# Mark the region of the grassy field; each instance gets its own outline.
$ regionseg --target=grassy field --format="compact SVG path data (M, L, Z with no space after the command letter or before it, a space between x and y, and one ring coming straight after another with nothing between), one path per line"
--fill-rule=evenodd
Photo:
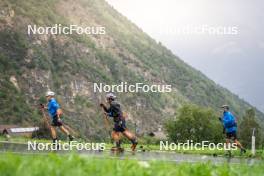
M146 176L151 176L155 175L159 176L166 175L176 175L185 176L189 175L196 176L233 176L252 175L257 176L263 175L264 171L264 164L248 165L229 165L227 164L215 165L211 163L199 163L195 164L185 163L178 164L165 162L156 161L148 162L132 160L105 159L87 158L72 154L70 155L58 155L54 154L44 155L27 155L5 154L0 154L0 175L3 176L35 176L39 175L43 176L58 175L70 176L87 175L100 176L102 175L109 176L113 175L118 176L130 176L134 175L139 176L143 175Z

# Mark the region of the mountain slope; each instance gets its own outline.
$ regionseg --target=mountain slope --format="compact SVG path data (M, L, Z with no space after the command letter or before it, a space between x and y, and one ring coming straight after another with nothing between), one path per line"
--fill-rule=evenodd
M229 104L238 116L242 116L245 109L251 106L227 90L217 85L198 71L189 66L173 54L161 44L157 43L137 27L102 0L77 0L73 3L69 0L48 0L44 1L24 0L1 0L0 5L1 9L0 22L0 94L1 102L0 123L17 123L27 125L31 125L39 121L40 117L36 108L39 99L43 100L44 92L50 89L55 91L66 115L66 122L71 124L84 136L98 139L107 134L103 126L102 114L98 105L103 99L104 93L93 93L93 83L118 84L123 81L132 84L139 82L150 84L170 84L174 90L170 93L118 93L119 100L129 114L129 127L136 123L141 132L157 130L166 118L173 116L178 107L185 103L190 102L203 106L208 106L216 109L223 104ZM28 24L40 26L53 26L58 23L67 26L74 24L80 26L105 26L107 35L27 35L27 28ZM263 113L258 112L259 119L264 119Z

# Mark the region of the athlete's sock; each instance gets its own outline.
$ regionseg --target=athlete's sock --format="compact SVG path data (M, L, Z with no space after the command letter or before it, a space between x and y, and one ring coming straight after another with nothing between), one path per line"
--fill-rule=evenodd
M137 144L137 142L136 138L134 138L130 140L132 144Z
M240 150L241 150L241 153L246 153L246 149L242 147Z
M53 143L55 143L59 140L56 138L55 138L53 139Z
M116 141L116 147L119 148L121 147L121 141L119 140L120 141Z
M68 137L71 142L74 138L73 136L69 134Z

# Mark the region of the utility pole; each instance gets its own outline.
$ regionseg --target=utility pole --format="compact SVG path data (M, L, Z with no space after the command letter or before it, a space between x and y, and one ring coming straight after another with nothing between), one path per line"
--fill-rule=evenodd
M254 157L256 152L255 147L255 128L253 128L252 137L252 147L251 152Z

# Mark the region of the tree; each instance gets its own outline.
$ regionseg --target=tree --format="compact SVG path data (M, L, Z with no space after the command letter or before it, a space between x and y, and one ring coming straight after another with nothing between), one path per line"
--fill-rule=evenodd
M219 122L216 114L212 109L200 107L195 105L189 104L190 105L185 105L178 110L177 115L175 119L171 119L165 123L165 128L168 134L169 139L175 142L185 142L188 140L193 140L193 142L199 142L207 140L208 141L217 143L218 142L222 142L223 137L222 132L222 126L220 122Z
M262 147L260 146L262 143L262 138L261 129L259 125L256 120L255 115L255 110L253 108L246 110L246 111L245 115L242 121L239 126L240 128L239 132L240 136L240 140L243 145L248 148L251 146L251 140L253 129L255 129L256 145L256 147Z

